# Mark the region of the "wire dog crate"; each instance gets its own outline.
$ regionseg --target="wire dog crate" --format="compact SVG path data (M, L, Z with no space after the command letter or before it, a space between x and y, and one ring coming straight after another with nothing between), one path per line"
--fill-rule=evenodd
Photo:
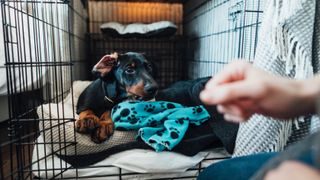
M258 32L264 5L263 0L213 0L157 1L157 7L166 2L165 6L172 14L141 19L136 15L137 19L113 15L111 20L125 22L137 21L146 23L155 20L168 19L174 21L178 26L178 31L175 37L150 39L133 39L107 38L100 33L97 27L105 20L101 14L92 12L99 7L103 9L111 6L95 4L104 1L93 1L88 10L83 5L85 1L76 0L72 1L66 0L1 0L1 30L4 34L0 38L0 50L0 58L3 62L0 72L6 87L1 96L6 96L9 117L6 121L1 123L0 128L4 129L0 134L2 138L0 149L0 179L84 179L112 178L117 179L143 178L151 179L155 176L142 176L138 173L129 172L123 169L107 165L94 165L86 167L77 168L56 157L56 154L66 153L67 149L73 148L77 155L77 139L75 134L71 139L66 137L67 124L74 126L75 113L73 108L67 113L64 108L76 104L74 97L74 90L72 84L74 80L89 78L88 72L92 66L102 55L115 51L122 52L131 51L144 52L152 59L156 61L159 71L158 83L163 87L171 83L182 79L203 77L216 74L226 64L235 58L246 58L252 60L254 56ZM225 158L221 157L208 157L198 165L184 173L163 175L162 179L194 179L199 172L213 161ZM89 174L83 175L82 170L115 169L112 173ZM169 7L170 3L180 9L180 15L171 12ZM57 137L48 136L54 128L59 130ZM142 10L138 2L137 9L131 12ZM46 109L48 114L38 114ZM114 5L117 1L107 3ZM39 136L44 138L39 142ZM125 7L131 3L121 6ZM68 96L69 100L65 101Z
M263 0L256 1L246 0L229 0L199 1L191 0L186 2L184 10L184 30L185 34L188 38L187 56L189 64L188 74L189 78L195 78L214 75L218 72L228 63L234 59L244 59L253 60L258 36L257 37L263 11L264 4Z

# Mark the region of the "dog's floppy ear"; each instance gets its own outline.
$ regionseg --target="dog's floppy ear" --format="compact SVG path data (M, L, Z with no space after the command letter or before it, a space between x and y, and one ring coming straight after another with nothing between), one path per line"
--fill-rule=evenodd
M100 77L105 77L112 69L117 63L118 59L118 55L117 53L113 53L113 54L103 56L93 68L92 71L92 73L99 76Z

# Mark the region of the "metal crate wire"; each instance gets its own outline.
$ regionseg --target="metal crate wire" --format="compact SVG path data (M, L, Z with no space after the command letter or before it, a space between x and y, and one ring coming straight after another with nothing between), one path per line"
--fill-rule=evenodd
M79 19L82 24L86 25L86 19L74 6L75 1L57 0L31 0L27 1L13 0L1 0L1 9L6 73L8 92L8 100L10 115L8 129L4 134L9 134L8 142L2 142L0 149L1 179L32 179L36 178L34 174L41 172L53 171L53 178L62 179L71 179L108 178L114 177L120 179L133 176L139 173L128 173L119 168L119 173L88 176L81 176L77 173L82 169L109 168L116 168L112 166L90 166L79 169L68 166L60 160L61 167L52 169L49 167L56 162L46 163L44 167L36 164L43 159L36 157L32 157L32 150L40 151L36 145L44 145L50 148L52 152L48 153L44 152L46 157L52 157L59 151L65 151L67 147L72 146L76 150L76 144L77 140L67 141L64 136L64 124L74 121L74 117L67 117L63 110L59 112L58 107L51 107L60 113L58 118L39 119L35 112L37 107L43 108L43 103L55 103L60 101L69 93L73 93L71 85L73 80L81 78L82 72L77 70L85 63L86 54L80 54L86 51L86 40L83 35L85 30L74 32L80 28L74 24L75 19ZM180 46L172 51L182 56L187 57L189 69L186 69L186 60L177 63L172 60L167 61L171 67L179 66L184 78L188 73L190 79L215 74L233 58L241 57L252 58L255 50L258 28L260 24L262 1L248 0L244 1L226 0L214 1L204 0L200 1L190 0L184 4L184 37L188 37L188 48L185 52ZM113 51L124 46L135 51L139 51L133 42L131 47L117 38L112 40L121 42L116 46L110 46L100 41L106 40L100 35L90 34L90 56L96 59L107 51ZM57 126L61 127L59 142L45 141L41 143L35 141L39 134L49 132L50 128L38 130L38 124L45 121L58 122ZM168 48L165 40L140 40L132 39L139 42L143 51L157 52L152 54L155 58L160 57L166 57L167 50L161 48ZM198 173L204 168L204 164L210 163L214 160L228 157L207 158L197 166L188 170L184 176L168 176L162 179L195 179L196 175L189 175L188 172L194 172ZM179 71L179 75L169 75L161 84L165 84L182 77ZM63 173L69 170L74 170L74 176L66 178ZM32 169L33 164L39 166L36 171ZM59 150L54 150L52 146L59 146Z
M191 0L185 4L184 11L184 32L188 39L187 56L189 63L188 78L195 78L207 76L212 76L219 72L224 66L234 59L239 58L245 58L249 60L253 60L257 42L257 34L261 21L264 4L263 0L253 1L255 0L215 0L217 1L205 0L199 1Z
M74 117L65 117L63 110L59 112L59 117L56 119L51 118L45 119L39 119L36 113L37 108L43 108L43 104L61 101L68 93L72 93L71 83L74 78L80 78L80 67L77 72L73 72L73 65L78 66L83 63L86 55L82 49L84 49L85 40L83 30L86 30L86 18L82 16L82 12L78 12L74 9L78 7L77 2L73 2L58 0L31 0L27 1L13 0L3 0L1 2L1 27L3 34L1 38L1 44L2 50L0 54L5 67L1 67L1 74L2 78L6 78L9 116L6 132L3 133L8 135L7 142L1 142L1 170L0 179L33 179L34 177L32 166L38 163L40 159L36 157L32 157L33 150L39 151L36 140L39 135L50 131L50 129L39 130L38 126L41 121L58 122L57 126L64 127L65 122L74 122ZM68 142L65 140L64 133L65 129L61 129L59 142L54 142L45 140L42 144L52 147L54 143L59 147L59 151L64 151L67 146L74 146L76 142L76 138ZM47 157L53 156L56 151L52 151L52 153L46 153ZM39 171L46 171L46 167L39 167ZM60 176L58 173L53 176ZM77 22L79 24L71 24Z
M127 39L119 38L111 38L105 37L100 34L90 34L90 62L92 63L90 67L93 67L103 55L114 52L122 53L131 52L137 52L145 54L147 58L153 62L157 70L156 80L160 88L166 87L174 82L186 79L186 70L184 66L186 62L184 60L185 42L182 36L177 36L169 38L151 38L147 39L139 38L125 38Z

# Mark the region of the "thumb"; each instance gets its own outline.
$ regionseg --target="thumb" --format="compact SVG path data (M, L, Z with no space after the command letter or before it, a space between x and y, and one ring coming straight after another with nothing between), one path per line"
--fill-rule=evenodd
M203 102L207 104L222 104L241 99L251 98L254 90L252 86L249 82L245 81L237 81L235 82L229 83L216 86L214 89L209 89L211 90L205 89L205 90L201 92L200 97Z

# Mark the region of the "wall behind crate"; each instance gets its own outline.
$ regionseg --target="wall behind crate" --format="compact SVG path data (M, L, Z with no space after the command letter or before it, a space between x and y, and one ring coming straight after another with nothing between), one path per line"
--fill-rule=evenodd
M220 71L226 64L237 58L244 58L252 61L254 57L256 45L258 38L257 33L260 27L265 0L189 0L184 5L184 33L188 38L187 56L189 63L188 78L195 78L214 75Z
M90 0L88 4L89 5L88 10L90 19L89 28L89 33L100 33L100 25L107 22L117 22L125 24L134 23L149 23L166 20L175 23L178 27L178 34L182 34L182 20L183 12L182 4L176 3L172 3L146 2L120 2L96 1Z

